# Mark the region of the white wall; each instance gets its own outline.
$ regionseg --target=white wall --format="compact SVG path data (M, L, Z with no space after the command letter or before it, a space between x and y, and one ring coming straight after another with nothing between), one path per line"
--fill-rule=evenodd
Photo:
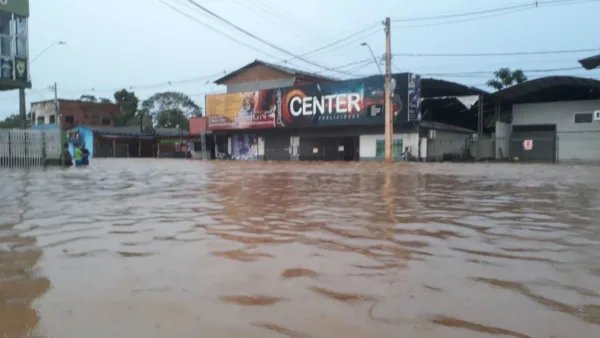
M371 160L376 159L376 146L377 140L385 140L384 134L379 134L377 135L361 135L359 142L359 155L361 160ZM393 138L394 140L401 139L403 140L403 147L409 147L411 156L418 157L418 152L419 138L418 133L404 133L402 134L394 134Z
M50 124L50 116L55 116L55 122L53 123L58 123L56 116L56 107L55 102L52 101L48 102L43 102L32 104L31 108L31 112L35 115L34 117L34 121L32 121L32 125L37 125L38 118L43 118L44 120L42 124Z
M495 147L495 154L496 159L510 158L510 138L512 129L512 125L510 124L497 121L495 127L496 142Z
M428 140L427 145L427 161L441 161L444 154L460 154L462 149L466 146L466 141L470 136L469 134L452 132L450 131L438 131L435 132L435 139Z
M596 146L600 143L600 121L595 121L592 123L574 123L574 113L591 112L596 110L600 110L600 100L586 100L584 101L571 101L544 103L520 104L513 105L513 125L556 124L558 141L558 160L562 162L578 162L582 163L591 162L597 163L600 162L600 147Z

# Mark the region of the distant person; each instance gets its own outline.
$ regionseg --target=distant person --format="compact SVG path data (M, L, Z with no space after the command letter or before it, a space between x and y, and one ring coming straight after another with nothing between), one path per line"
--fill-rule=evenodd
M69 166L73 166L73 160L71 154L70 155L68 143L65 143L63 151L63 160L64 166L71 167Z
M80 145L79 145L75 147L74 148L74 156L75 166L78 167L84 166L83 165L83 153Z
M85 144L82 144L81 148L82 156L82 165L84 166L88 166L89 164L89 155L90 155L89 151L85 146Z

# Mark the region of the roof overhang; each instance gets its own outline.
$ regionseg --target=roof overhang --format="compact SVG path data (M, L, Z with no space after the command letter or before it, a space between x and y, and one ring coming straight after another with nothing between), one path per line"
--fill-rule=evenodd
M568 76L551 76L531 80L499 90L491 95L491 99L496 102L513 102L518 101L523 98L545 90L558 89L568 87L575 89L578 89L584 93L589 93L592 97L594 92L600 97L600 81L588 78ZM554 97L558 100L561 97Z
M590 70L600 67L600 54L598 55L582 59L578 61L585 69Z

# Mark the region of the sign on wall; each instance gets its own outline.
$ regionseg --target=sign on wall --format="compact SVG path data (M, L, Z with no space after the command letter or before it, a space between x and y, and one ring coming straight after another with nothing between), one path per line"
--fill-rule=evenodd
M208 129L213 130L255 129L275 128L278 108L278 97L280 97L280 90L263 90L259 91L213 95L206 96L205 102L205 106L208 123Z
M416 121L421 119L421 77L416 74L409 74L408 79L408 121Z
M232 157L237 160L258 160L258 138L256 135L248 134L237 134L232 137Z
M533 148L533 140L524 140L523 143L523 149L527 151L531 151Z

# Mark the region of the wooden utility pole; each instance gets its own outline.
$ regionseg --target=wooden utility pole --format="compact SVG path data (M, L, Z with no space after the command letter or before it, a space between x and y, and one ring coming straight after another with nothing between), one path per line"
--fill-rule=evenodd
M385 113L385 161L389 163L393 161L392 141L393 129L392 101L391 99L393 94L391 91L392 87L391 82L391 55L390 18L388 17L385 21L386 50L385 58L386 63L385 82L385 97L384 101Z

